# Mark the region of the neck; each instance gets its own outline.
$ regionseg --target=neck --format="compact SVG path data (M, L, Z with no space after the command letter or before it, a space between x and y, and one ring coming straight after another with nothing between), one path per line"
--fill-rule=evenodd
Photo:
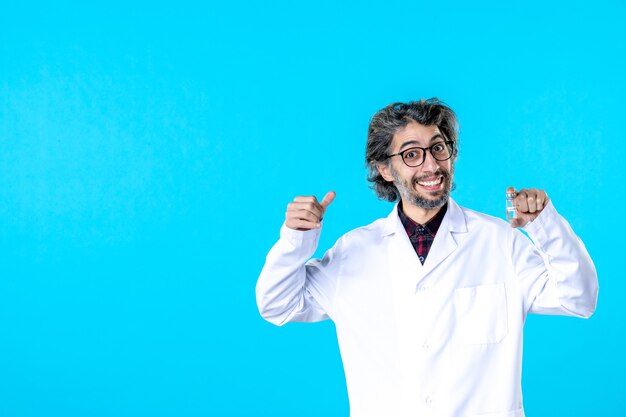
M402 208L405 214L414 221L422 225L423 225L435 216L441 209L441 207L431 209L427 209L417 206L411 204L404 199L402 199Z

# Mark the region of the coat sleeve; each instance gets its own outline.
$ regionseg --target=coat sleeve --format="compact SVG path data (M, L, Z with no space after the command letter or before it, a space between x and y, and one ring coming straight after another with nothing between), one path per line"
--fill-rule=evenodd
M280 238L267 255L266 261L258 279L256 287L256 301L261 316L268 321L279 326L291 321L298 322L314 322L332 318L333 301L337 279L341 265L341 240L320 259L310 259L317 248L321 229L314 229L307 231L297 231L282 225Z
M595 266L583 243L576 235L566 220L560 216L550 202L536 219L524 228L534 244L516 230L511 234L512 252L512 264L524 290L526 312L539 314L576 316L586 318L592 315L596 307L598 292L598 281Z

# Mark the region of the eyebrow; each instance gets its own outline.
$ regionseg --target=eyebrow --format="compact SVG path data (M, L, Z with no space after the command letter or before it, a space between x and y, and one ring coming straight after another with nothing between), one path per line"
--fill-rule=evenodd
M409 140L403 143L400 148L399 151L401 151L406 147L410 145L415 145L419 146L420 144L418 141L413 139L414 140ZM441 139L445 140L444 136L440 133L436 133L435 135L430 138L430 142L431 142L436 139Z

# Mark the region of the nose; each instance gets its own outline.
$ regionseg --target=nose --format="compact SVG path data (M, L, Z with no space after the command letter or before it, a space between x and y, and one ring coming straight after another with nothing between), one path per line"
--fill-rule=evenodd
M425 158L424 162L421 166L422 170L428 172L435 172L439 167L437 161L432 155L430 151L426 151L428 152L425 152Z

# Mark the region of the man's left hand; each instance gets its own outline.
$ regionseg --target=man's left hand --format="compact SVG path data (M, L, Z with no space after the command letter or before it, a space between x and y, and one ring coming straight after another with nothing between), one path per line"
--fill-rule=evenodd
M512 227L523 227L538 217L542 210L545 208L549 201L549 199L545 191L532 188L530 189L522 189L518 192L514 200L514 205L517 211L516 218L510 219L510 223ZM506 193L516 192L514 187L509 187Z

